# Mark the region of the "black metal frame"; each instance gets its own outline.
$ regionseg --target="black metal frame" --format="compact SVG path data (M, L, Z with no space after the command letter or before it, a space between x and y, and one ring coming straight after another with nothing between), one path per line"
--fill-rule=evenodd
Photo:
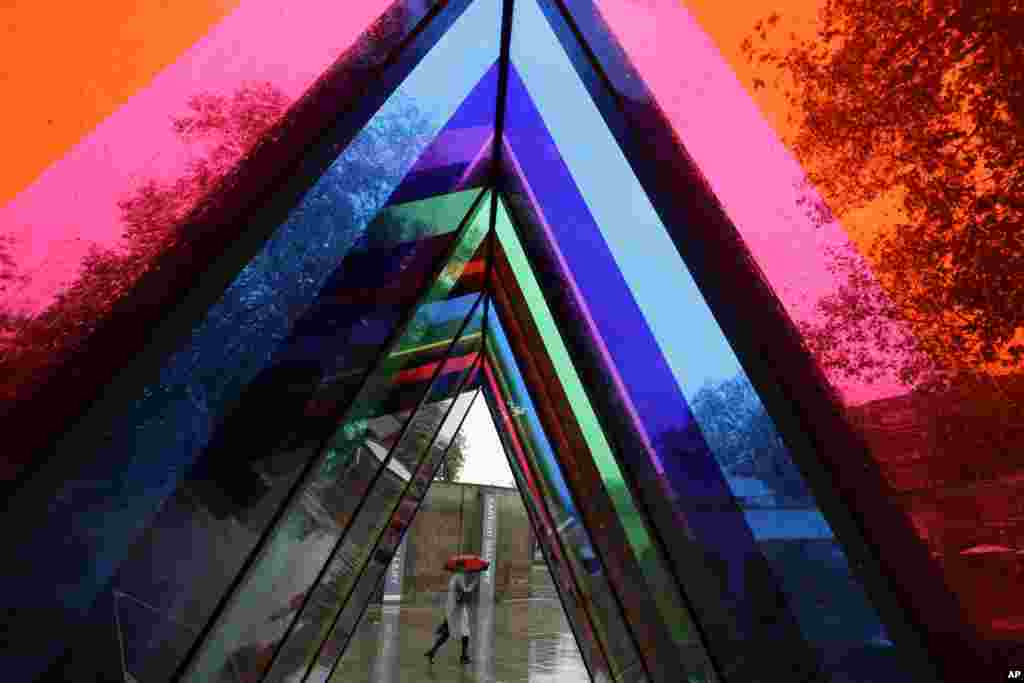
M644 440L627 417L617 398L618 392L603 368L603 361L592 348L592 340L579 321L572 293L561 281L557 261L545 236L535 234L531 227L536 222L523 218L513 202L506 202L509 216L517 236L542 284L542 293L580 376L585 390L614 454L639 511L651 522L651 534L660 554L669 560L668 567L690 612L712 666L720 680L770 681L788 675L791 680L798 663L813 662L816 658L798 632L790 633L784 658L777 655L770 658L771 668L765 658L737 660L735 654L750 649L751 644L742 640L726 604L716 597L718 577L694 555L695 544L681 541L684 536L677 513L657 484L658 476L652 465L628 454L645 452ZM507 163L503 189L510 190L521 180Z
M34 533L36 525L25 521L45 519L50 496L74 473L79 454L101 450L108 425L124 404L131 401L158 376L164 359L177 348L302 197L418 63L464 12L472 0L454 0L433 4L408 33L368 32L335 63L241 162L227 181L183 222L184 245L162 256L130 293L115 303L110 315L85 344L46 384L2 418L10 438L8 456L28 463L14 479L0 483L8 518L21 520L11 527L15 548L19 537ZM62 625L70 645L82 639L75 635L85 625L81 618L66 614ZM409 3L397 0L376 24L387 27L396 23ZM58 677L75 647L69 646L49 662L46 675ZM35 638L12 623L11 632ZM24 429L25 424L46 427Z
M3 425L46 424L48 429L5 429L20 440L10 448L15 453L22 450L31 463L0 490L12 510L14 501L34 501L36 491L51 490L67 477L67 468L75 458L60 457L60 449L101 442L104 425L158 375L162 363L182 342L305 194L473 0L453 0L433 5L407 35L368 34L336 61L236 167L229 179L181 224L184 245L167 253L113 309L82 350L50 380L3 418ZM383 26L395 23L409 0L398 0L376 23Z
M643 639L639 635L634 624L628 617L636 611L625 608L624 597L610 579L607 584L642 662L641 666L647 674L647 679L653 683L660 680L673 681L679 674L681 663L670 659L676 654L667 651L674 647L667 633L656 626L656 643L650 643L663 658L655 662L648 662L643 655L651 649L642 646ZM619 543L628 544L623 528L617 524L619 520L610 501L606 497L602 502L604 511L592 509L586 516L609 515L614 520L612 533L622 534ZM523 323L518 321L519 315L514 311L507 310L496 300L495 309L507 337L510 336L508 321L516 321L516 326L523 327ZM537 394L545 392L544 386L534 386L528 377L529 372L520 367L519 371L535 406L539 406L551 401L537 401ZM592 504L580 502L584 499L574 481L574 477L564 477L567 488L581 512ZM650 603L638 608L647 613L647 618L661 626L661 620L656 608ZM605 543L595 542L593 549L598 559L606 569L610 564L606 561ZM510 345L519 365L540 362L535 360L523 361L515 352L514 342L510 339ZM629 566L626 570L640 574L639 567ZM603 490L603 483L598 478L595 484ZM543 414L537 415L543 426L544 420ZM559 459L558 467L565 470L565 466ZM653 675L658 671L659 677ZM588 534L594 533L588 529Z
M608 581L608 587L621 620L628 634L631 643L639 661L645 672L648 680L653 681L650 677L650 668L643 656L643 648L641 648L636 634L632 626L626 616L627 612L623 607L621 597ZM542 508L546 516L553 521L555 517L551 512L548 502L541 491L541 497L538 503ZM535 480L541 481L542 477L538 472L536 463L534 463L527 457L527 465L532 468L529 473ZM561 538L557 533L552 534L562 551L563 556L567 558L571 555L566 550ZM612 661L599 639L597 645L602 652L608 665L610 674ZM603 568L607 567L603 555L597 548L593 548L598 560L601 564ZM493 367L494 363L491 360L491 355L489 351L486 351L486 344L488 340L485 340L485 352L489 364ZM491 371L495 373L496 378L499 383L503 381L501 373L495 370ZM591 615L589 610L584 609L584 613L590 618L592 622L595 620ZM579 583L579 580L575 576L571 576L574 582ZM501 397L495 397L494 400L502 400ZM523 490L528 491L528 488L519 487ZM511 456L506 452L507 458ZM591 532L588 529L588 536ZM560 468L562 463L558 463ZM513 465L514 468L519 465ZM530 400L534 400L532 396Z

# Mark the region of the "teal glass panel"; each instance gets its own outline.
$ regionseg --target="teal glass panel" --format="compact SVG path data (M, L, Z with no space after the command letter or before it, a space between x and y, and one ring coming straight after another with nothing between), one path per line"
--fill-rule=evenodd
M473 188L427 198L400 203L390 203L379 212L370 223L362 237L354 246L352 250L366 250L392 246L412 240L424 239L454 231L476 197L480 193L479 189Z

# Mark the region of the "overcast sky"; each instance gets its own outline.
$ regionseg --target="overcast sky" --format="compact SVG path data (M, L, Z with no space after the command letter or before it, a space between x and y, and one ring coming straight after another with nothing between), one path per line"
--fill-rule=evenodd
M482 396L475 401L463 426L462 433L467 437L467 455L460 481L469 483L488 484L514 487L515 483L484 399Z

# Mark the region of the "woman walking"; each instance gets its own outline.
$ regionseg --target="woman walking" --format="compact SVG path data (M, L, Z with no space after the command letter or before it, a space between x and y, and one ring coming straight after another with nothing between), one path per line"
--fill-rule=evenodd
M453 632L460 634L462 647L461 664L469 664L468 649L470 632L469 627L469 602L470 594L476 589L478 581L476 576L472 579L467 579L465 569L459 568L450 579L446 603L446 620L437 628L438 638L430 650L424 654L431 662L439 649L450 637Z

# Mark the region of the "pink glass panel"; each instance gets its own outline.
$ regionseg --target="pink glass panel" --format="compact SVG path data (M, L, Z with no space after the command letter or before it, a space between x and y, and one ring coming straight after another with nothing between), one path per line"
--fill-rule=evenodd
M788 314L797 322L819 322L818 302L839 292L849 280L829 269L836 253L849 257L868 277L860 286L878 286L868 263L837 219L820 226L798 204L798 199L822 200L814 190L801 190L804 174L709 37L678 0L594 0L596 6L726 210ZM976 628L986 637L1017 648L1024 637L1024 601L1018 599L1024 567L1024 517L1015 502L1024 487L1024 463L1017 454L1024 441L1022 429L996 417L986 390L960 385L951 393L928 395L921 386L901 382L894 370L873 378L856 380L830 372L851 422L863 433L895 499L899 501ZM888 368L927 360L913 351L882 350L849 340L839 352L855 359L859 353ZM914 341L908 325L882 320L890 341ZM626 76L605 65L614 86L627 97L639 94ZM1019 401L1023 391L1010 376L996 381L1005 399ZM968 443L967 433L991 436Z

